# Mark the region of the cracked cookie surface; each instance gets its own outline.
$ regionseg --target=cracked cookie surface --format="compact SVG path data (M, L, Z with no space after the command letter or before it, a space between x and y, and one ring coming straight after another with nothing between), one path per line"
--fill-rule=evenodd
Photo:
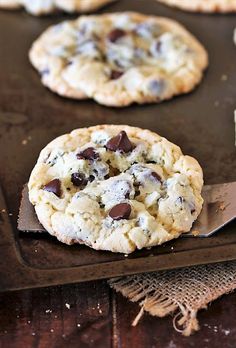
M71 13L74 12L89 12L94 11L99 8L111 2L116 0L56 0L0 0L0 8L13 9L24 7L28 12L34 15L40 15L49 14L59 10Z
M230 12L235 12L236 10L236 0L158 0L158 1L171 6L177 7L184 10L198 12L221 12L225 13Z
M31 62L41 75L42 83L53 91L63 96L78 99L84 99L91 98L104 105L120 107L135 103L159 102L190 91L201 81L204 70L208 63L208 57L204 48L188 31L175 21L166 18L147 16L136 13L128 12L93 16L83 16L74 21L67 21L47 29L34 43L29 54Z
M102 125L93 127L74 130L69 134L58 137L46 146L41 152L38 160L31 174L29 182L29 198L34 207L39 220L48 232L66 244L81 243L98 250L109 250L113 252L131 253L135 250L158 245L177 237L182 233L188 232L201 210L203 201L201 195L203 180L201 167L195 159L189 156L184 156L179 147L173 144L164 138L148 130L127 126Z

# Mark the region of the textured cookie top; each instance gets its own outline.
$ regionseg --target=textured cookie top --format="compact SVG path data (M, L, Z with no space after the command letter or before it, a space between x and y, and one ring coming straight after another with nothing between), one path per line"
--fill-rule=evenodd
M133 103L155 102L170 98L174 95L189 92L201 80L203 71L207 65L207 55L200 43L179 24L169 19L147 16L135 13L118 13L93 16L87 16L81 17L75 21L67 21L48 29L34 44L30 52L30 58L32 63L41 74L43 83L54 91L62 95L79 99L92 98L102 104L114 106L123 106Z
M39 220L48 232L66 244L79 243L84 243L95 249L117 252L130 253L137 248L150 247L177 237L182 233L190 230L193 222L200 213L202 205L201 191L203 183L202 171L197 161L191 157L183 155L179 147L171 143L158 135L147 130L126 126L118 126L105 125L75 130L54 140L43 149L29 179L29 199L34 206Z
M197 11L208 12L232 12L236 11L236 0L157 0L160 2L167 4L171 6L175 6L185 10L194 11L199 12Z
M106 4L116 0L0 0L0 8L5 8L12 9L16 8L23 7L32 14L36 15L40 15L47 14L60 10L68 12L89 12L97 9Z

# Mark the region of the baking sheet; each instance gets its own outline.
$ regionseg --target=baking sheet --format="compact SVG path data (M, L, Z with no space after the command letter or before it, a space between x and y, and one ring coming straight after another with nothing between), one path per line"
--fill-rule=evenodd
M58 97L42 86L38 75L28 63L27 53L32 42L49 25L74 16L59 15L55 17L35 18L22 11L0 12L0 123L0 161L1 165L0 180L3 191L1 209L7 209L8 213L3 212L3 222L0 226L2 238L0 244L0 259L2 263L0 279L1 290L25 288L67 283L183 266L209 262L214 262L236 258L236 232L235 223L231 224L225 229L209 239L180 239L152 249L136 252L128 257L107 252L98 252L83 246L64 246L48 235L19 233L16 228L17 217L22 186L26 182L41 149L54 138L75 128L107 123L132 125L153 130L180 146L185 154L189 154L197 158L203 167L206 184L236 181L236 158L235 154L233 113L236 99L236 80L235 67L236 49L232 40L233 29L236 23L236 15L211 15L191 14L172 9L158 3L154 0L120 0L99 12L131 10L151 14L168 16L181 22L203 43L209 52L210 64L202 83L193 93L156 105L133 106L122 109L107 108L90 101L74 101Z

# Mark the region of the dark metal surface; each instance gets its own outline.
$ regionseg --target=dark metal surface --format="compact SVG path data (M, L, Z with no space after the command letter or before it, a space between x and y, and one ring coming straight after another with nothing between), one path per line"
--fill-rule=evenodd
M208 262L214 253L218 261L236 258L236 242L235 223L231 225L208 240L192 239L178 240L148 251L138 252L126 258L121 255L99 252L99 262L97 262L97 252L82 246L67 247L46 235L19 234L16 229L16 223L22 185L26 182L41 149L52 139L75 128L105 123L124 123L154 130L180 146L184 153L195 156L203 166L206 184L236 181L236 159L235 155L233 114L236 98L236 83L235 64L236 50L232 41L232 34L235 23L235 15L221 16L205 16L183 13L158 4L154 1L132 0L121 0L108 8L112 10L134 10L149 14L164 15L180 20L203 43L209 52L210 66L201 85L192 93L158 105L133 106L123 109L106 108L91 101L76 102L58 97L43 87L36 72L31 67L27 58L27 53L32 42L46 27L65 18L65 16L34 18L24 13L16 13L0 12L0 120L1 124L0 135L0 180L10 213L11 225L7 222L6 213L1 228L0 256L2 264L1 269L2 273L1 284L2 290L41 286L85 280L106 277L121 274L154 270L167 268L168 261L174 258L176 267L186 265L185 258L191 259L191 264Z

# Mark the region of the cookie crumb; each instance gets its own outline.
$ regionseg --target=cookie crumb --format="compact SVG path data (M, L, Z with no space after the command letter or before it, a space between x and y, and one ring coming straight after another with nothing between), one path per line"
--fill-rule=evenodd
M78 322L77 327L81 327L81 323L80 325Z
M228 76L225 74L224 73L221 77L222 82L223 81L227 81L228 80Z
M224 202L220 202L219 209L220 210L222 211L225 210L226 206L225 206Z
M196 230L193 230L192 233L193 236L196 237L200 235L200 231Z
M69 310L71 307L72 306L68 303L65 303L66 308Z
M227 337L230 333L230 330L224 329L222 329L222 331Z
M53 333L54 331L54 329L52 329L49 331Z

